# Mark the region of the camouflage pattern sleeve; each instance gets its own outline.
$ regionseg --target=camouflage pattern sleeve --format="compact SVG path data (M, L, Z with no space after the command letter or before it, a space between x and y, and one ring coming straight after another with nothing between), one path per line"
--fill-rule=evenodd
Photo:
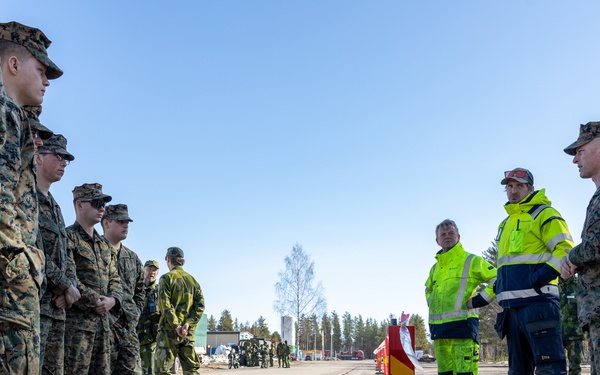
M159 327L160 327L169 332L175 332L176 327L180 325L175 310L175 308L172 304L171 288L169 274L165 274L159 279L158 294L158 307L161 315Z
M72 244L70 240L68 240L68 245L66 250L67 258L67 265L66 274L72 285L77 287L78 283L78 280L76 274L76 269L74 259L73 257Z
M600 262L600 188L595 193L590 202L587 209L587 213L584 225L584 229L582 235L582 242L571 250L569 253L569 259L575 266L590 266L595 267L594 263Z
M135 255L136 262L136 266L138 270L138 278L137 276L135 287L133 299L138 309L138 318L141 313L144 307L145 296L144 271L143 265L141 261L137 255Z
M77 289L80 291L81 297L75 304L84 310L94 309L99 298L100 294L93 289L85 285L81 280L77 279ZM79 239L76 233L72 231L67 230L67 235L69 239L68 244L68 248L70 249L70 253L74 254L79 246Z
M118 310L121 308L122 294L122 288L120 274L119 276L117 265L117 259L114 251L111 251L110 262L109 267L109 271L108 275L109 277L107 289L107 296L115 298L115 305L112 309ZM108 243L109 249L114 249L106 240L105 241L107 245Z
M199 284L190 275L190 277L195 285L192 306L188 315L186 318L184 323L188 323L189 327L189 332L194 332L196 327L202 316L205 309L203 293Z

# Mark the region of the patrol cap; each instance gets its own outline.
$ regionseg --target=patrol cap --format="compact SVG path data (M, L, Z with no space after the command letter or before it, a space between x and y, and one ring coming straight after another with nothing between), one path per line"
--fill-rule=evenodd
M128 216L128 209L127 205L123 204L116 204L114 205L107 205L105 208L104 218L105 217L112 220L120 220L118 221L125 220L130 222L134 221Z
M184 258L184 254L183 250L178 247L171 247L167 249L167 253L166 255L167 257L178 258Z
M570 145L564 149L564 152L573 157L576 153L576 149L581 146L591 141L595 138L600 136L600 122L589 122L586 124L580 124L580 130L578 139Z
M67 151L66 147L67 145L67 140L63 135L59 134L54 134L48 139L43 141L43 145L39 150L46 150L56 154L60 155L65 159L69 161L74 161L75 157Z
M51 42L40 29L34 28L13 21L6 23L0 23L0 40L5 40L23 46L40 62L47 67L46 73L46 77L50 80L58 78L63 75L63 71L53 62L48 58L47 49L50 46Z
M532 173L528 170L524 168L516 168L512 170L504 172L505 178L501 181L501 185L506 185L511 179L521 183L524 183L532 185L534 184L534 179Z
M39 117L42 111L42 106L21 106L27 118L28 123L32 131L37 131L41 139L45 140L51 137L54 133L50 129L45 126L39 121Z
M84 183L83 185L75 187L72 192L73 192L73 196L74 200L83 198L92 200L95 199L102 199L106 202L110 202L113 198L111 196L103 194L102 191L102 185L98 183Z
M154 266L155 267L158 269L159 268L159 264L158 261L154 260L149 260L145 262L144 267Z

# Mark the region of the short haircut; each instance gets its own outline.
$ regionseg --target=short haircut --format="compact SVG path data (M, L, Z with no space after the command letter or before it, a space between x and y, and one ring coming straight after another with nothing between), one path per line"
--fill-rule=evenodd
M25 60L28 58L33 56L26 47L6 40L0 40L0 57L3 61L7 59L11 56L15 56L21 60Z
M447 219L446 219L436 226L435 233L437 239L438 234L438 230L442 228L446 228L450 226L452 226L456 229L456 233L457 235L459 234L459 230L456 224L453 220Z

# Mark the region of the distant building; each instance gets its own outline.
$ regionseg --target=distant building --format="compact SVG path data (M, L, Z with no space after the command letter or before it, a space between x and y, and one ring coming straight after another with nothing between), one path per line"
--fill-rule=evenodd
M281 337L283 341L287 341L289 345L295 346L295 335L294 322L294 318L290 316L281 316Z
M212 348L216 348L221 345L229 346L233 344L238 344L241 339L249 339L254 337L250 332L244 331L207 331L206 334L206 343Z

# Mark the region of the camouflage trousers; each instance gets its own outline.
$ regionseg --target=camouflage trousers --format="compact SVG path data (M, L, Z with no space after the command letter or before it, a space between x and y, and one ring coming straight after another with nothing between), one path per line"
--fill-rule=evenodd
M174 364L176 358L178 358L184 375L193 374L199 374L200 362L197 354L195 351L194 341L173 337L169 337L164 331L159 331L157 335L155 356L154 360L155 374L164 375L169 375Z
M589 335L590 357L590 363L591 367L590 372L591 374L596 375L600 374L600 319L594 320L588 325Z
M46 375L64 375L64 356L65 320L58 320L42 315L41 318L40 343L40 374Z
M156 343L150 343L148 344L140 345L140 353L142 369L142 373L146 375L154 375L154 354L156 346Z
M563 345L567 351L568 369L568 375L581 375L581 363L583 358L583 354L584 346L582 340L563 340Z
M2 326L0 329L0 375L37 375L39 372L39 336L36 331L9 326ZM0 325L6 325L9 323L0 323Z
M139 359L139 343L137 333L123 326L121 322L119 321L112 326L110 334L111 350L111 373L117 375L126 375L130 374L137 375L141 375L141 371L135 369Z
M94 375L110 375L110 334L99 327L96 332L82 331L80 326L74 321L67 320L66 324L65 341L65 374L79 375L83 374Z

